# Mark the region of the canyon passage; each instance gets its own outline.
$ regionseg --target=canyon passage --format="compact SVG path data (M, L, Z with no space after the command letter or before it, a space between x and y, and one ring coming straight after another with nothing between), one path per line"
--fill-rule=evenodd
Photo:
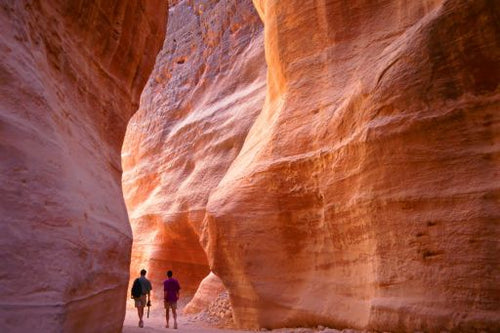
M181 285L183 318L202 318L216 308L224 310L216 326L237 329L323 328L379 332L500 332L499 248L500 2L488 0L349 0L262 0L34 1L0 2L0 144L1 220L0 332L128 332L128 316L135 311L129 294L132 282L144 267L153 285L152 298L160 319L166 270L173 270Z

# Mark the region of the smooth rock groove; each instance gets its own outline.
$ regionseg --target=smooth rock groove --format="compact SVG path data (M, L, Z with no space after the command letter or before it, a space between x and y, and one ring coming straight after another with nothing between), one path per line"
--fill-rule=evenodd
M132 237L120 185L121 177L120 152L127 122L137 108L140 94L154 65L156 55L164 40L168 3L161 0L135 1L112 0L100 1L3 1L0 7L0 51L2 55L0 66L0 197L1 231L0 235L1 269L0 332L120 332L124 318Z

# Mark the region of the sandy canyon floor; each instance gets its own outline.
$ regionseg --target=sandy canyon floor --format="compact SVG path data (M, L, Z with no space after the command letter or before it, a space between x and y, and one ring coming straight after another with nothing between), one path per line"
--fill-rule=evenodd
M123 333L131 333L140 332L144 333L149 332L208 332L224 332L228 333L235 332L249 332L242 330L231 330L228 325L223 323L212 316L205 312L193 315L187 315L183 313L182 309L189 300L190 299L184 299L179 302L178 321L178 330L173 330L173 318L170 319L170 328L165 328L165 311L162 304L153 304L150 311L150 317L147 319L145 313L144 325L143 329L138 327L138 318L136 308L127 307L126 315L123 328ZM218 328L219 327L224 327L224 329Z
M205 322L196 320L189 316L180 314L178 318L178 329L176 330L172 329L173 321L171 324L171 328L165 328L165 324L164 309L159 309L151 310L150 314L150 318L146 318L144 321L144 328L139 328L136 310L129 309L126 314L123 330L123 333L131 333L140 332L144 333L149 332L208 332L245 332L240 330L220 329L209 327L209 324Z
M182 313L182 309L187 301L181 303L178 318L178 329L173 330L173 321L170 322L170 328L165 328L165 313L163 307L152 305L150 312L150 317L144 319L144 328L138 328L138 316L135 308L128 307L127 310L122 333L136 333L159 332L197 332L204 333L221 332L225 333L244 332L257 332L254 330L238 330L231 328L230 324L216 318L205 311L194 315L187 315ZM309 328L283 328L270 331L270 332L291 333L312 333L316 332L331 333L358 333L358 331L352 330L346 330L342 331L326 328L317 329Z

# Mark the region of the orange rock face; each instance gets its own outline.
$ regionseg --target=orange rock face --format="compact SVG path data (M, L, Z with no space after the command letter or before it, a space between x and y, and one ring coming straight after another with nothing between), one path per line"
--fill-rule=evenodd
M156 55L164 40L167 9L166 1L59 1L4 1L0 7L0 50L2 57L0 68L0 180L2 191L0 202L1 230L0 234L2 266L0 276L2 300L0 304L0 332L120 332L123 323L131 244L131 233L120 186L121 174L120 151L127 122L137 107L140 94L153 67Z
M273 1L253 0L264 22L268 83L265 106L251 128L239 153L210 194L203 226L202 240L212 269L224 282L230 293L236 321L246 327L270 327L312 325L393 331L500 330L499 304L498 218L499 214L500 52L498 18L500 4L494 1Z
M162 281L167 270L172 269L182 288L181 295L193 294L201 281L209 272L208 260L199 240L207 201L212 190L216 187L239 152L249 129L262 107L264 99L266 70L263 45L263 27L251 1L224 0L220 1L183 1L173 3L169 12L168 35L153 72L141 98L140 108L129 124L123 148L123 188L134 236L131 269L131 277L137 276L141 268L146 268L153 283L153 297L163 299Z

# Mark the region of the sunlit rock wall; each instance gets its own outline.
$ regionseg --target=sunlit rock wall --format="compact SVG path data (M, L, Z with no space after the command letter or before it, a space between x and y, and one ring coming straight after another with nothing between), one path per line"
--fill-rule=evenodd
M0 272L0 332L120 332L123 321L132 237L121 190L120 150L128 120L137 108L140 94L154 65L155 58L164 40L167 10L167 1L1 1L0 6L0 152L0 217L1 221L0 244L1 267Z
M498 256L499 222L500 44L499 1L390 1L309 1L297 0L277 1L253 0L264 22L268 80L266 104L249 132L238 155L222 178L209 195L202 236L211 267L230 291L236 321L243 327L272 327L322 324L334 327L368 328L383 331L500 330L500 276ZM189 135L174 149L168 158L179 175L200 165L196 155L182 169L173 151L182 151L194 142ZM201 138L214 132L202 129L197 135ZM173 182L188 177L178 175ZM193 211L187 203L183 211Z
M200 282L209 272L208 261L199 241L201 227L209 195L223 177L242 146L248 131L264 104L266 73L262 23L250 0L223 0L219 1L175 1L169 9L168 35L153 72L141 98L140 108L129 124L123 148L123 188L134 236L131 269L131 278L138 275L141 268L146 268L153 283L153 297L163 299L162 281L167 270L172 269L182 286L181 295L194 294Z

